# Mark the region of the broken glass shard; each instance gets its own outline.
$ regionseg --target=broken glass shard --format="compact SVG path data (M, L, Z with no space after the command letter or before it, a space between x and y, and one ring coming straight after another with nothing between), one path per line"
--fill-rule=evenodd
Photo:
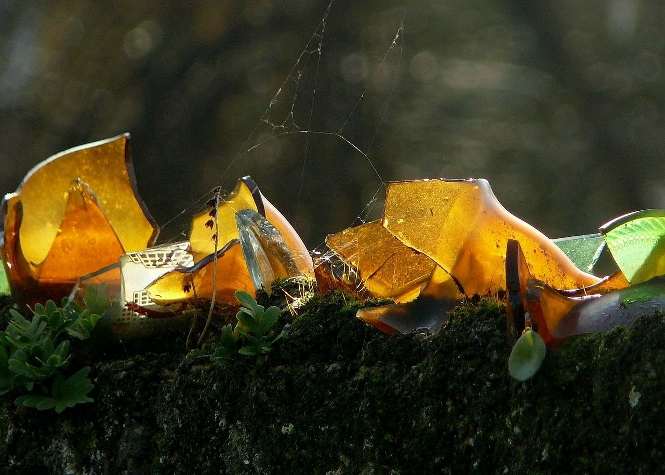
M188 247L192 254L192 264L181 265L159 277L145 287L146 294L155 305L170 305L176 303L214 302L218 304L236 305L235 290L243 290L253 295L262 288L269 292L272 282L277 278L285 278L314 274L311 258L303 253L306 248L291 226L283 217L260 193L256 185L250 177L243 177L233 193L212 206L210 211L195 216L192 221L192 235L199 244ZM211 249L215 252L201 256ZM257 209L267 213L264 217ZM209 220L213 221L212 225L206 224ZM249 206L243 209L237 209L242 206Z
M665 274L665 210L643 210L624 215L609 222L600 228L615 261L626 277L633 284L643 282L653 277Z
M549 287L539 285L540 300L545 319L553 324L552 335L559 340L579 335L608 331L619 325L630 327L637 317L664 311L665 307L665 277L655 277L647 281L619 290L600 295L593 295L576 299L563 296Z
M138 194L129 149L128 134L114 138L74 148L53 156L35 167L29 172L15 193L7 194L2 203L3 236L0 248L13 296L19 303L33 303L50 299L60 300L82 276L114 262L124 253L145 248L153 244L159 231ZM118 273L109 285L119 286Z
M299 276L301 273L291 252L278 229L260 214L252 209L236 211L235 217L244 258L254 285L256 289L264 289L270 294L271 283L276 279Z
M466 295L495 293L505 286L505 252L508 239L519 240L534 277L558 288L584 287L597 282L599 278L579 270L555 244L538 230L506 211L493 194L488 182L482 179L460 180L436 179L388 183L383 225L404 244L428 256L460 283Z
M255 295L255 289L247 267L239 240L235 239L230 241L215 254L211 254L196 263L192 267L178 268L158 278L146 287L147 295L156 305L166 305L186 302L195 303L199 301L203 303L210 303L213 299L216 304L236 305L235 290L244 290Z
M553 239L552 240L571 260L579 269L585 272L592 273L595 266L599 259L602 252L605 247L605 240L601 233L591 234Z
M419 295L422 287L426 284L436 265L429 257L405 245L381 225L381 221L373 221L326 237L326 244L347 264L358 271L361 284L375 297L391 298L398 302L404 302L412 300Z
M70 185L75 180L80 179L94 192L100 207L119 238L125 250L129 252L145 248L154 243L159 230L138 193L129 147L129 133L117 137L73 148L53 156L39 164L28 173L16 192L5 196L3 210L6 219L11 219L12 209L18 201L22 201L24 218L19 233L26 261L38 264L45 260L62 222L67 204Z
M403 303L418 298L439 299L446 302L458 301L463 296L495 294L506 286L506 247L509 240L518 240L528 260L530 271L534 277L558 288L585 288L602 280L578 269L560 248L540 232L504 209L494 195L486 180L457 180L436 179L388 183L384 219L342 231L327 238L327 244L343 261L358 272L365 287L376 297L391 297ZM445 315L424 312L420 321L407 305L383 311L372 309L360 311L359 316L374 325L396 329L438 328L446 319ZM405 319L403 325L396 323L399 318Z
M627 289L628 283L622 273L619 271L591 286L579 289L558 290L533 277L529 270L530 266L521 249L519 242L510 240L506 255L507 283L510 304L508 308L508 333L514 335L524 328L524 312L528 312L534 328L547 344L554 342L559 339L582 334L573 332L595 327L600 332L626 322L617 314L604 320L605 328L588 313L583 315L584 319L577 330L561 330L560 326L576 305L609 295L617 295Z
M426 331L432 333L437 333L448 320L448 313L459 302L454 300L434 298L423 295L412 301L399 304L390 304L377 307L365 307L357 310L357 317L369 324L388 334L398 332L403 334Z
M301 274L313 276L313 264L308 250L292 226L276 208L262 195L257 185L248 175L239 180L234 191L224 197L215 193L210 201L208 209L194 216L191 224L189 236L193 254L196 262L213 253L231 240L239 239L239 234L236 218L236 212L243 210L251 210L265 217L267 221L279 231L294 260Z

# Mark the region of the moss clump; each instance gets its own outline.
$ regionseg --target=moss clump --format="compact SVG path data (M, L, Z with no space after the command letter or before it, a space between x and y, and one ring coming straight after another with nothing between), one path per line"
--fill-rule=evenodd
M96 402L67 410L62 414L17 410L8 399L0 403L0 463L8 474L48 473L257 474L482 473L652 473L660 471L665 413L665 321L662 316L644 316L629 330L621 327L609 333L577 338L549 352L539 373L525 384L509 378L506 365L510 349L505 336L505 310L503 304L489 299L459 307L439 335L384 335L354 318L360 304L345 294L335 293L311 299L295 317L284 311L275 327L292 326L289 335L277 343L267 362L257 367L239 364L222 366L209 362L216 338L208 348L185 353L182 337L169 350L163 340L156 348L117 346L98 353L91 375L97 387L89 394Z

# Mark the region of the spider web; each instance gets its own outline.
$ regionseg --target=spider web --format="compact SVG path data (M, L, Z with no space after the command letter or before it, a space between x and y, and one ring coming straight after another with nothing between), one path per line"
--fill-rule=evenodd
M240 166L243 174L255 175L261 166L260 156L271 153L274 148L286 150L279 159L298 160L298 172L293 174L290 182L279 184L297 190L295 209L287 210L289 219L299 232L303 224L303 202L307 200L306 184L316 172L317 154L331 144L339 153L333 159L342 162L353 161L352 167L361 170L371 178L373 190L364 207L354 219L349 219L348 225L366 222L382 199L386 182L372 159L373 146L380 134L400 76L403 51L403 15L396 20L392 40L386 44L379 56L359 66L367 69L364 79L355 82L357 92L350 102L346 96L342 107L338 107L335 87L327 72L339 53L328 46L328 38L336 33L329 28L335 2L331 0L327 5L318 24L297 57L289 72L280 84L253 128L241 144L238 153L227 163L216 183L228 182ZM185 234L185 220L195 211L200 210L213 194L221 192L222 196L230 190L216 187L165 224L165 228L183 219L177 231L178 236L166 240L175 242ZM375 123L368 123L361 110L368 100L372 101L377 112ZM382 88L374 87L378 81L385 84ZM328 111L332 104L336 107L336 111ZM340 229L326 229L329 234Z

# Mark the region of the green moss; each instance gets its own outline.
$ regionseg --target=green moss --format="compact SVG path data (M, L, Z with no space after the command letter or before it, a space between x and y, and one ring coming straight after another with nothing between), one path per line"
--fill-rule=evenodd
M506 339L504 305L490 299L459 307L439 335L384 335L354 318L359 303L343 293L312 298L295 317L285 311L276 327L291 325L291 333L277 344L266 363L259 367L213 364L208 360L218 336L213 335L203 350L184 352L184 334L168 342L110 346L95 354L93 363L94 403L78 406L59 415L50 412L18 411L8 399L0 403L0 462L8 474L49 473L255 474L486 473L652 473L660 470L665 414L665 320L660 316L641 317L631 329L620 328L608 333L574 339L549 352L538 375L522 384L509 377L506 364L510 349Z

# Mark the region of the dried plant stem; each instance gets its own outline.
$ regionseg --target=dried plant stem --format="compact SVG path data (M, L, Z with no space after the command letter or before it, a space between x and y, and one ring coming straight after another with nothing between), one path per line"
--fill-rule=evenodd
M201 333L197 342L197 346L201 345L203 341L211 323L216 299L217 279L217 258L219 229L218 218L218 207L221 199L219 191L216 191L214 201L215 199L215 209L214 222L215 226L214 243L213 272L213 286L210 306L205 325Z

